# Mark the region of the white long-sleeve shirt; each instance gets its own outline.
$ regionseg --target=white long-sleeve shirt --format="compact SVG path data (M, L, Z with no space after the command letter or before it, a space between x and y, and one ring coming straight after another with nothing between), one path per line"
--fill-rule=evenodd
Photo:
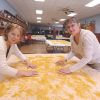
M65 60L66 58L67 60L73 57L74 56L75 56L81 59L81 60L70 68L71 72L73 72L81 68L87 64L89 64L100 63L100 45L95 35L91 31L87 30L81 29L79 40L79 42L77 45L75 41L74 42L74 38L72 35L70 39L71 41L71 51L68 56L65 56Z
M0 36L0 75L3 76L3 75L10 76L15 76L18 70L9 66L8 67L7 60L12 54L13 54L17 56L22 60L26 60L26 57L21 53L16 44L14 44L11 46L9 51L8 54L7 59L6 56L7 50L7 46L3 36Z

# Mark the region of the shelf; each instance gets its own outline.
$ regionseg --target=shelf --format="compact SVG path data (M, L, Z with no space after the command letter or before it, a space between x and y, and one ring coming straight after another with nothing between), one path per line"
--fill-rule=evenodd
M2 11L0 11L0 19L5 20L3 21L14 23L19 25L23 27L24 28L28 27L27 26L26 22L22 19L19 17L18 16L18 15L15 16L11 14L11 13L6 10Z

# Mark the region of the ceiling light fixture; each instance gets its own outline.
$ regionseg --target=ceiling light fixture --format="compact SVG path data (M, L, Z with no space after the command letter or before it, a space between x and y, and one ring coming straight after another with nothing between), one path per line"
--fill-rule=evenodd
M43 14L43 10L36 10L36 14Z
M41 21L37 21L37 23L41 23Z
M71 13L66 16L68 16L72 17L78 14L76 13Z
M58 21L65 21L67 19L61 19Z
M55 24L58 24L60 22L55 22Z
M35 0L33 1L41 2L45 2L45 0Z
M41 20L42 18L41 17L37 17L37 20Z
M99 4L100 4L100 0L94 0L89 3L84 6L88 7L93 7Z

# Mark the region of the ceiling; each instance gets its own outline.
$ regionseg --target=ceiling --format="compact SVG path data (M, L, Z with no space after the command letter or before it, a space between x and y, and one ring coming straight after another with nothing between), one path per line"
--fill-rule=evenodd
M27 21L31 23L34 23L34 25L37 21L36 17L42 17L42 24L53 24L55 20L56 21L60 21L58 20L62 18L67 18L67 16L62 9L67 7L68 8L74 10L75 13L76 11L77 15L75 15L79 18L77 19L81 19L84 18L98 14L100 14L100 4L92 8L88 8L84 6L86 4L90 2L91 1L93 0L47 0L44 2L37 2L33 0L7 0L8 3L12 6L13 6L14 9ZM43 15L36 15L36 14L35 10L38 9L42 9L43 11Z

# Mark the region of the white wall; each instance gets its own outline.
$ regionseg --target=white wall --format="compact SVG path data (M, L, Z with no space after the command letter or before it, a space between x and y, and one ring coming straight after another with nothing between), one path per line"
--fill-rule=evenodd
M11 4L10 6L6 0L0 0L0 10L7 10L14 15L16 15L16 10L15 9L11 7Z
M96 24L95 28L96 26L96 33L100 33L100 15L97 15L96 18L95 22L96 20L95 24L96 22Z

